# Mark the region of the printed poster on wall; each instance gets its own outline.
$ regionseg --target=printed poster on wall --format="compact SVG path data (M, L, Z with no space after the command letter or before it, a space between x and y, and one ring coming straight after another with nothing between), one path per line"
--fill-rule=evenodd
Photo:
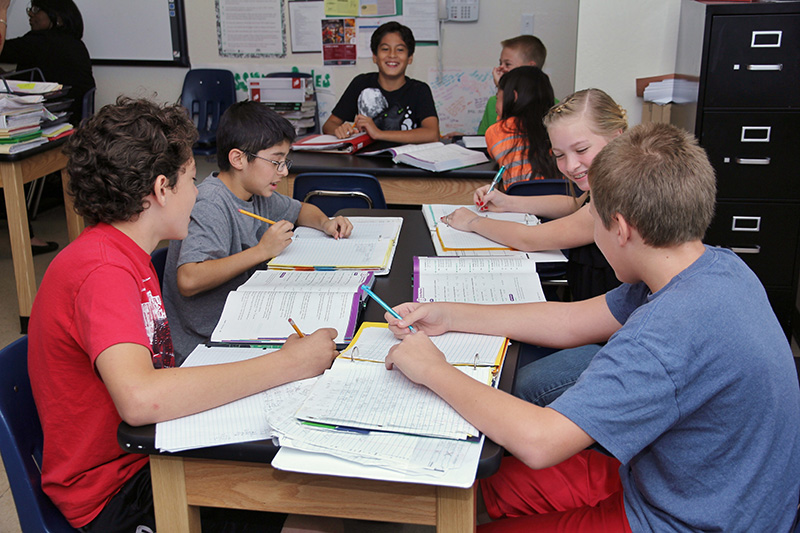
M327 66L332 65L355 65L357 57L356 44L357 40L356 35L356 27L355 18L340 18L338 19L325 19L321 20L322 41L323 55L323 64Z
M217 31L219 54L224 57L286 57L286 45L284 11L284 0L216 0Z

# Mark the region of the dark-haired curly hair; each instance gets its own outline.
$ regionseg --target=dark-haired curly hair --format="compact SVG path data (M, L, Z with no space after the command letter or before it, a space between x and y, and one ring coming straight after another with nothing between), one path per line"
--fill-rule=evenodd
M70 177L68 191L73 196L75 211L93 224L100 222L108 223L131 220L149 206L145 199L153 190L155 179L160 175L166 176L170 187L176 186L179 170L192 158L192 146L197 138L197 131L184 108L179 105L160 106L148 100L119 97L115 105L105 105L99 112L83 123L70 138L65 151L69 158L67 169Z
M551 152L551 145L543 119L554 103L554 92L548 76L536 66L522 66L505 73L499 80L498 89L503 91L502 110L502 119L516 118L515 124L519 133L527 138L528 158L534 171L547 178L557 178L561 176Z

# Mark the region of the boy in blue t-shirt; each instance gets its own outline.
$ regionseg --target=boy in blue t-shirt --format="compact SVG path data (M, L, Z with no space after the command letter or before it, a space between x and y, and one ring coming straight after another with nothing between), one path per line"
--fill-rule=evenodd
M494 476L480 482L488 516L497 520L480 528L480 532L549 530L570 531L789 531L797 506L800 482L800 393L790 348L757 277L733 252L703 245L702 239L715 211L715 174L703 150L688 133L666 124L639 125L608 144L595 158L589 171L596 242L624 285L602 296L579 302L484 306L458 303L402 304L396 308L403 320L386 315L393 333L405 340L390 351L385 363L437 393L487 436L513 453ZM464 331L502 335L533 344L569 347L607 340L576 384L546 408L539 407L481 384L447 364L428 336L447 331ZM586 448L597 441L613 458Z
M378 72L358 75L351 82L323 126L323 133L346 138L360 131L367 132L372 139L400 143L423 143L439 141L439 123L430 87L425 83L405 76L407 67L413 62L415 40L411 29L396 22L388 22L378 27L373 34L370 43L374 62L378 68Z

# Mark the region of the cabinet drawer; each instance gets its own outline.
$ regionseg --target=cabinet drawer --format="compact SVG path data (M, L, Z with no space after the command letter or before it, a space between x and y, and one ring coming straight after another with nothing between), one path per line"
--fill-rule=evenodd
M707 83L704 96L704 107L779 107L800 105L800 13L760 15L715 15L712 20L709 50L706 66L706 77Z
M800 112L720 112L704 112L700 135L700 143L707 151L709 158L717 173L718 187L718 198L757 198L800 199L800 172L798 168L796 152L800 142Z
M705 243L729 248L736 252L758 276L764 285L772 288L793 286L800 228L800 205L783 203L770 204L766 203L742 203L718 201L714 218L706 234Z

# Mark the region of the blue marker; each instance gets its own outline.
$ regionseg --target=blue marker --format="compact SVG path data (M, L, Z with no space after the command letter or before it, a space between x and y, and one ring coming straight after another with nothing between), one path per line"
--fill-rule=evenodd
M362 284L361 289L382 307L394 317L398 319L398 320L402 320L402 317L366 286ZM415 334L416 330L413 327L409 325L408 327L411 332Z

